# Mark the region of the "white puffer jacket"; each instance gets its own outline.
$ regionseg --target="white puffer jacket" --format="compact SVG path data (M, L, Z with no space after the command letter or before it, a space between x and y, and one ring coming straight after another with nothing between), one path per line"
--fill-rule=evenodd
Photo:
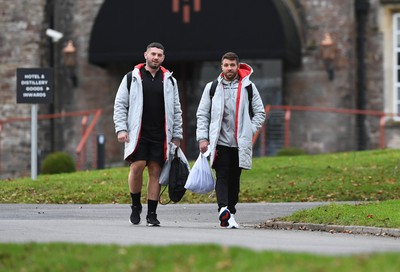
M240 78L237 98L236 107L236 117L235 122L236 126L235 133L235 138L237 142L239 153L239 167L246 169L251 169L252 163L252 138L258 129L260 129L265 120L265 113L263 103L256 87L249 78L253 71L251 67L244 63L240 63L238 73ZM209 95L212 82L209 82L205 87L197 111L197 124L196 137L197 141L207 139L210 145L211 159L210 163L213 164L215 157L215 152L222 125L224 109L224 96L222 84L222 76L219 76L217 88L211 102L210 93ZM253 93L252 106L254 115L252 119L250 118L248 93L244 87L252 84Z
M124 159L134 152L135 149L139 140L143 110L143 102L142 81L139 71L145 64L137 64L132 73L132 80L130 88L130 92L128 92L126 74L121 82L115 98L113 119L115 126L115 132L123 131L127 131L129 135L129 142L125 144L124 155ZM166 159L166 154L169 154L170 143L173 138L179 139L183 139L182 118L182 114L177 84L176 80L172 77L172 73L163 67L160 67L163 74L165 113L166 120L165 127L166 137L164 145L164 159Z

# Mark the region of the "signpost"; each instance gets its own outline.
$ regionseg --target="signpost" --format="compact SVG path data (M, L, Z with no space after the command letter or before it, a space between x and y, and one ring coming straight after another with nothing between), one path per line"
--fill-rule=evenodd
M37 177L37 137L38 125L37 127L38 119L38 104L48 104L52 103L53 97L53 72L51 68L17 68L17 103L23 103L32 104L31 111L31 177L34 181Z

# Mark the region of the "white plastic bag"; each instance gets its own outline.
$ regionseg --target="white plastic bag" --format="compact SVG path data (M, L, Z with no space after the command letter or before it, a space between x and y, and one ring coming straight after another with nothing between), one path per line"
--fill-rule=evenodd
M159 184L163 186L167 186L169 181L169 174L171 166L171 161L173 160L175 151L177 147L175 144L171 143L170 149L170 153L169 153L166 161L165 162L161 172L159 180Z
M206 156L208 154L203 154L200 152L199 156L195 162L190 172L186 183L185 188L195 193L201 194L205 194L211 192L214 188L214 179L212 171Z

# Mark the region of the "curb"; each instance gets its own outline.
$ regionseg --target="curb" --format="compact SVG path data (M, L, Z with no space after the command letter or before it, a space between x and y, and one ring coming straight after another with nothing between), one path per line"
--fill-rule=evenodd
M372 235L379 236L400 237L400 229L386 228L373 227L359 226L353 226L331 225L321 224L303 223L299 223L279 221L267 221L256 227L262 229L273 229L296 230L321 231L325 232L336 233L359 234L368 234Z

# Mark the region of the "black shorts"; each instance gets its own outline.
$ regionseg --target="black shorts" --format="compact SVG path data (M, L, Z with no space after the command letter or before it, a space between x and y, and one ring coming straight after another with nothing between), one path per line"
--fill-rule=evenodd
M138 145L133 153L126 158L126 162L127 161L131 164L136 161L142 160L146 161L146 166L150 161L154 161L158 163L159 163L160 167L162 167L164 163L164 143L152 142L142 138L139 141Z

